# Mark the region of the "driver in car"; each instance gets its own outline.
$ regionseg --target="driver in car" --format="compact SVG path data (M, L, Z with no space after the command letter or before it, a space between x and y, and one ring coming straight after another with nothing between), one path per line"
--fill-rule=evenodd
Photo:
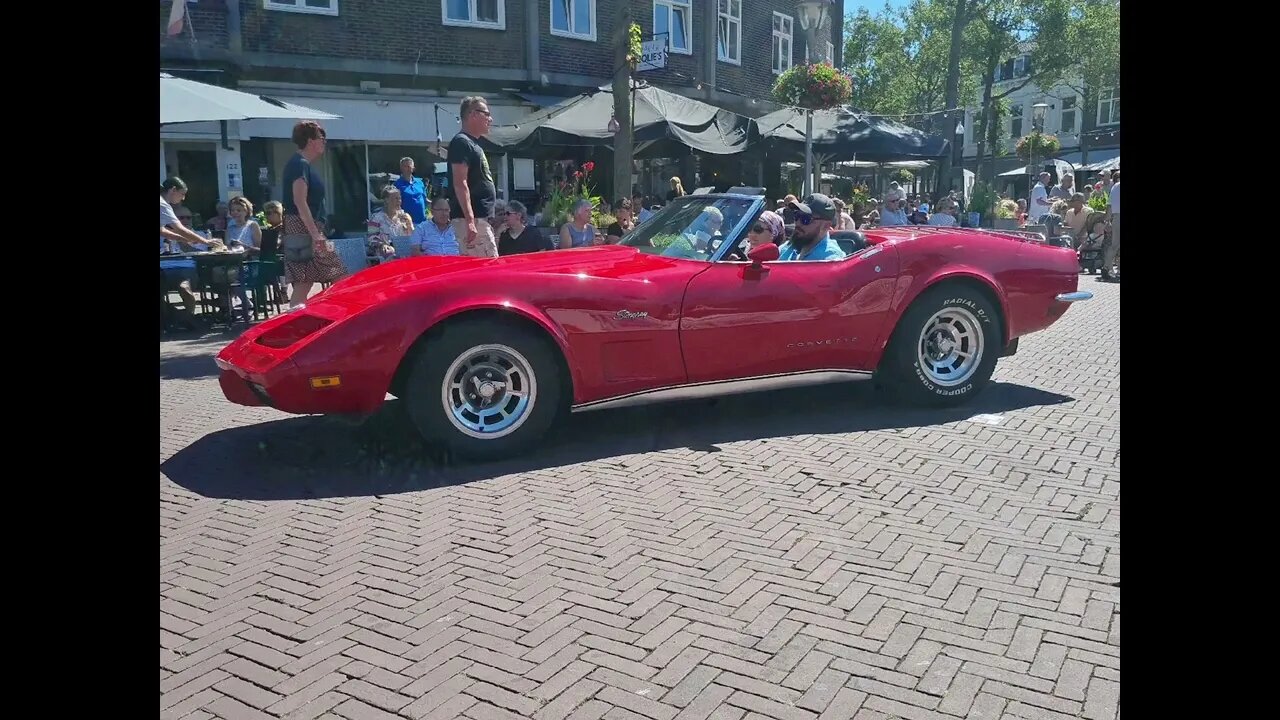
M829 232L837 217L837 210L832 200L823 194L813 193L804 198L803 202L793 201L789 206L794 210L795 224L791 239L782 246L779 261L819 261L844 259L845 255L836 242L831 239Z

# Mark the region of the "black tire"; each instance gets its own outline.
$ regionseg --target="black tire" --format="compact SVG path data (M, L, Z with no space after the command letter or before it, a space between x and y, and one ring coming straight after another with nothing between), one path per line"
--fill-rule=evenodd
M427 443L442 445L454 455L471 460L491 460L519 455L529 450L546 434L560 411L565 391L554 347L549 340L525 328L491 321L462 322L427 337L415 353L402 398L414 425ZM482 378L490 369L490 378L505 383L500 389L489 388L491 405L481 409L487 413L503 407L519 408L519 398L508 393L524 390L530 399L518 416L513 429L502 428L484 438L486 424L479 414L466 411L474 405L463 405L462 419L457 421L445 405L445 385L447 373L480 393ZM466 363L465 359L488 353L488 359L477 364ZM499 379L504 360L513 367L524 366L517 372L507 367L507 376ZM448 391L451 403L461 402L456 387ZM477 394L470 394L476 403L483 399ZM458 425L466 425L472 423L470 433ZM485 415L492 421L498 415Z
M1003 345L1003 330L998 307L982 293L965 285L945 284L928 290L915 300L900 319L877 372L880 384L895 399L908 404L939 407L960 405L979 393L989 382ZM964 358L957 354L976 347L978 358L972 367L966 366ZM922 356L928 347L938 351L931 355L942 364L925 364ZM934 344L926 344L925 329L934 328L927 338L942 341ZM945 374L948 370L954 374L949 379Z

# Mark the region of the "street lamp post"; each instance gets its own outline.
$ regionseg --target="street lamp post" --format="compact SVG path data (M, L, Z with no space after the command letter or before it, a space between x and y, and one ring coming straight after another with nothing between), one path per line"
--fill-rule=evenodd
M1033 131L1039 135L1043 135L1043 130L1046 112L1049 107L1047 103L1041 102L1032 105L1032 113ZM1028 167L1029 173L1028 199L1030 199L1034 186L1035 181L1038 179L1039 172L1035 165L1037 147L1039 143L1034 141L1029 150L1029 163Z
M954 154L956 161L956 167L959 172L959 180L962 203L967 211L967 195L963 172L963 166L964 138L965 128L961 118L957 118L954 133L954 141L955 149Z
M798 16L802 29L806 31L806 56L809 63L813 64L831 61L826 52L827 41L822 34L823 29L828 32L825 37L829 38L830 16L834 0L799 0L796 4ZM812 114L812 109L806 108L805 155L805 168L803 192L806 196L813 191Z

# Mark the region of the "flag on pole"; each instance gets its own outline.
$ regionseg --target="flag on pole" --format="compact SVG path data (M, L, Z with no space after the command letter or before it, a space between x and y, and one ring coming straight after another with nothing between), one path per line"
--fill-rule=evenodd
M183 29L185 18L185 14L186 0L172 0L171 5L171 11L169 17L167 31L168 36L173 37L179 35Z

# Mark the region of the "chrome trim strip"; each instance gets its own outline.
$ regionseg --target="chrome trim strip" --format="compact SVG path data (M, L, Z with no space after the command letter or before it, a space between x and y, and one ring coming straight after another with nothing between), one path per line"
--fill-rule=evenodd
M1072 302L1088 300L1093 298L1093 293L1086 291L1075 291L1077 292L1063 293L1056 296L1056 300L1060 302Z
M870 378L872 374L868 371L840 369L824 369L809 371L758 376L721 381L710 381L657 388L599 400L572 406L570 411L576 413L604 409L612 409L680 400L686 400L799 387L818 384L864 380Z

